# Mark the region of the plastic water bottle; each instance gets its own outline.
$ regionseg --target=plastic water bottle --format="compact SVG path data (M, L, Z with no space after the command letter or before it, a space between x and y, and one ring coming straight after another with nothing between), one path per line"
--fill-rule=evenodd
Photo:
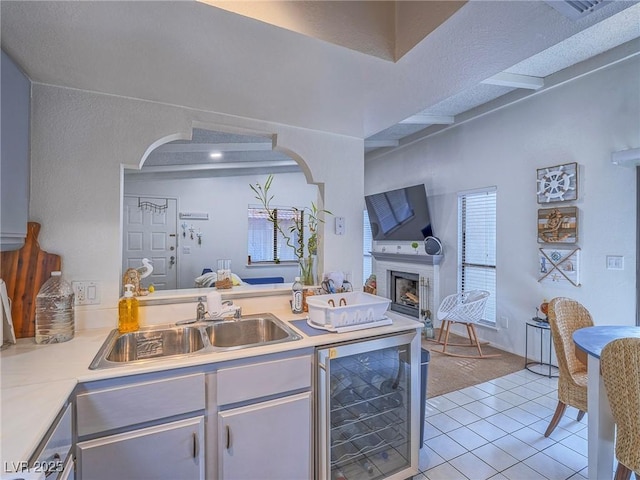
M303 313L303 286L300 280L300 277L295 277L295 280L292 286L292 313L298 314Z
M74 310L74 293L71 285L62 278L60 271L53 271L49 279L44 283L36 297L35 332L35 340L37 344L59 343L71 340L74 336L75 331Z

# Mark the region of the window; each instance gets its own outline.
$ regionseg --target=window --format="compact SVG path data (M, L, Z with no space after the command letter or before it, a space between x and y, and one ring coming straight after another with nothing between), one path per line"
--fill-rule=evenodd
M276 225L270 221L268 213L263 207L248 206L248 253L251 257L251 263L264 262L285 261L297 261L294 249L287 244L286 240L279 231ZM279 227L290 236L292 245L297 245L297 231L290 232L290 228L295 224L296 219L301 213L300 211L289 207L274 208Z
M496 208L497 192L495 188L486 189L460 193L458 197L458 239L459 249L458 256L459 274L458 289L462 292L477 289L487 290L491 293L486 305L484 320L494 326L496 322Z
M365 208L363 215L363 280L362 284L364 285L372 272L372 257L371 253L372 247L372 236L370 223L367 210Z

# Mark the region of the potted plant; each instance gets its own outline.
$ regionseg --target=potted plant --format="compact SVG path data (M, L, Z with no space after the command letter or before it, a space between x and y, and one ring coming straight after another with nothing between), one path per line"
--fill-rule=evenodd
M276 209L272 208L270 204L274 196L269 194L273 179L273 175L269 174L263 186L259 183L249 185L255 196L267 213L269 221L273 223L284 238L287 245L293 249L300 268L300 277L303 285L312 285L316 284L315 271L317 256L317 230L319 222L324 222L319 217L320 213L332 215L328 210L320 209L312 202L310 207L298 208L292 207L295 213L294 223L286 233L278 221ZM308 239L305 246L305 226L308 233Z
M419 244L415 241L411 243L411 246L414 250L417 255L418 253L418 248Z

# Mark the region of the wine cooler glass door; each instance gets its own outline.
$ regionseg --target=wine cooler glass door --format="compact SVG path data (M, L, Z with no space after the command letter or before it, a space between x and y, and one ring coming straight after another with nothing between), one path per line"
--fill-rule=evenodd
M372 480L392 477L397 474L399 478L406 478L405 472L417 463L417 442L414 438L417 415L415 411L419 406L412 401L420 395L411 395L419 382L416 368L411 366L419 364L416 343L412 343L417 335L413 332L364 342L346 344L326 349L318 350L319 380L319 478L337 480L368 479Z

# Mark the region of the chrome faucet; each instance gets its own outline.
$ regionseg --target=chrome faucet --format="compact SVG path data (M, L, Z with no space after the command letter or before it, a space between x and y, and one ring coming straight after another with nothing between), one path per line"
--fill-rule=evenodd
M205 306L203 302L204 301L203 297L199 297L198 300L197 308L196 313L196 321L204 321L205 319L206 310Z

